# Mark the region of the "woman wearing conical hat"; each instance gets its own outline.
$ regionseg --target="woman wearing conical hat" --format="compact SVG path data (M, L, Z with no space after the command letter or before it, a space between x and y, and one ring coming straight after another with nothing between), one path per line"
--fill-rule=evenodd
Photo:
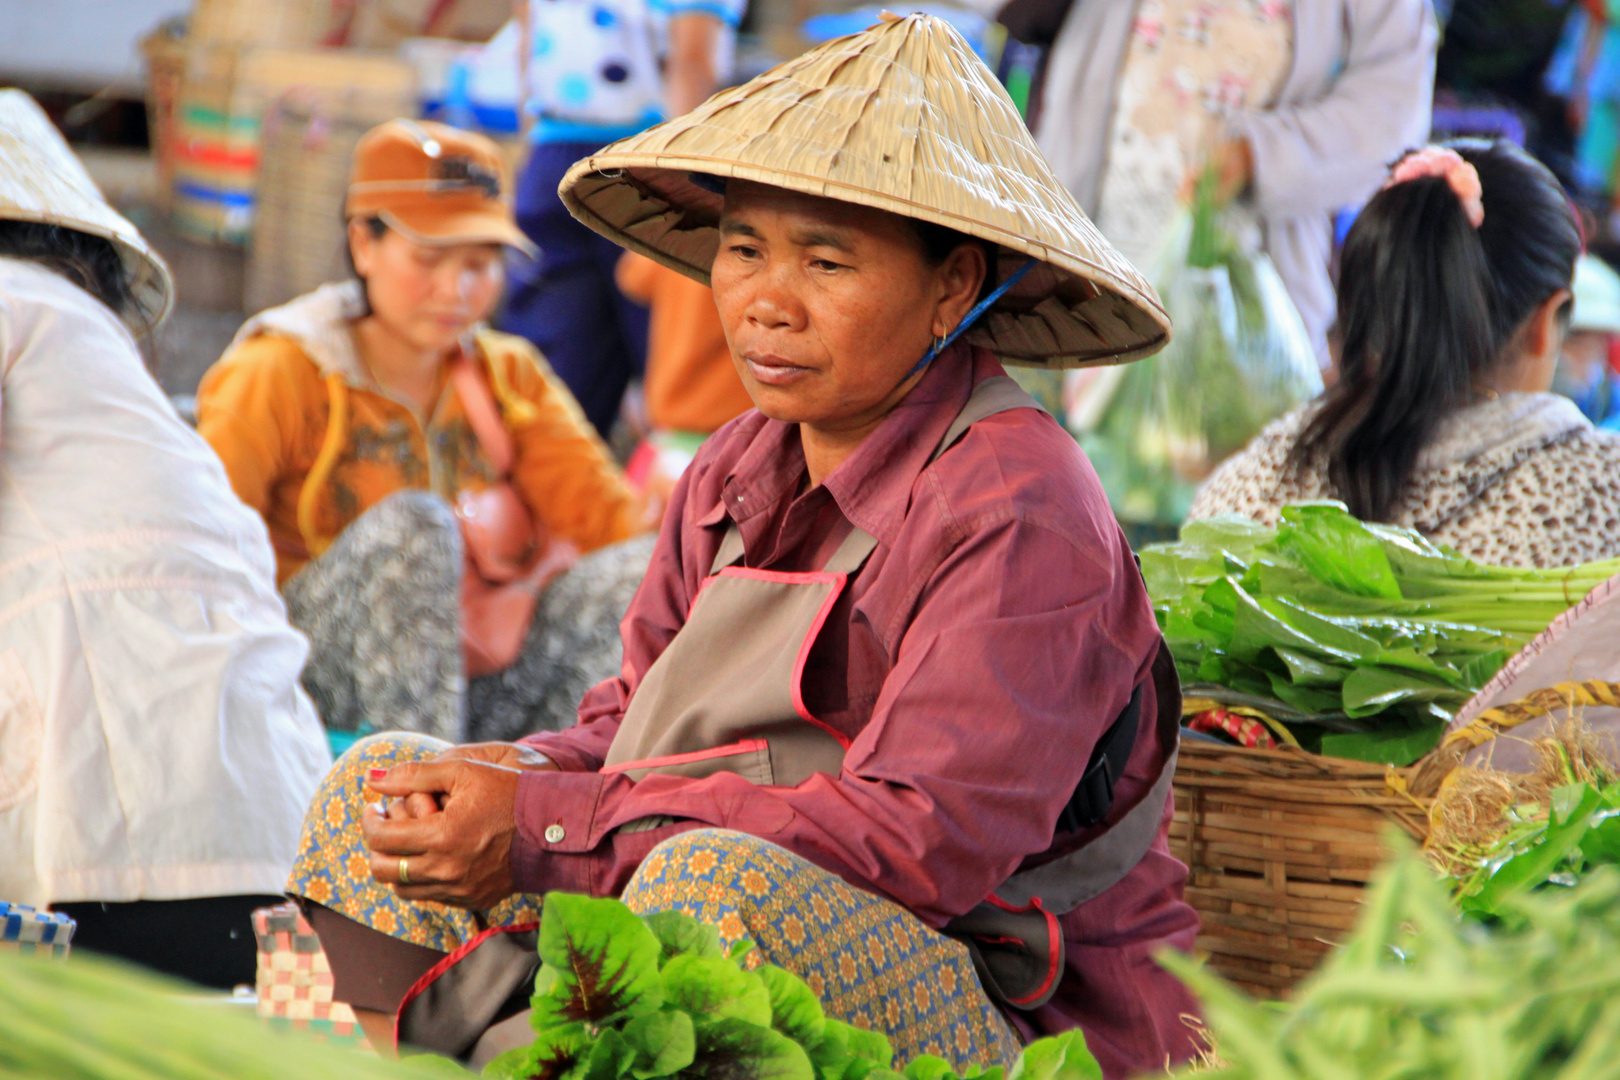
M732 353L756 407L711 438L679 485L648 575L624 622L625 671L586 695L577 727L519 743L445 750L373 740L341 760L316 804L289 891L305 899L346 997L370 1020L399 1009L401 1038L465 1051L477 1034L443 1038L445 1011L474 1012L456 975L477 965L438 963L483 928L529 920L547 890L621 896L634 910L685 910L805 977L830 1015L885 1033L902 1062L928 1051L957 1064L1005 1064L1028 1037L1081 1027L1108 1077L1153 1070L1190 1053L1187 994L1151 962L1159 947L1190 947L1198 921L1181 896L1186 871L1166 847L1180 695L1142 583L1093 472L1071 439L1010 382L998 360L1055 367L1120 362L1153 352L1169 332L1151 288L1108 248L1053 177L992 76L943 22L913 15L825 45L672 121L578 163L561 189L579 219L628 247L712 285Z
M115 954L224 989L253 978L256 954L248 926L252 909L274 901L297 849L303 810L331 763L314 707L298 686L308 644L291 628L274 587L274 558L261 521L235 497L215 453L179 418L144 365L134 336L160 324L173 300L170 271L133 226L107 203L40 107L22 90L0 90L0 626L0 900L56 908L79 921L73 944Z

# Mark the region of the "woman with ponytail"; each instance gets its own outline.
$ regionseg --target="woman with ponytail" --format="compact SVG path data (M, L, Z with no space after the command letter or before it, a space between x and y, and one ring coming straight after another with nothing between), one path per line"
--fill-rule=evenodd
M1467 140L1406 154L1357 220L1343 248L1335 340L1341 377L1319 400L1274 424L1212 476L1196 498L1190 517L1236 512L1269 523L1285 503L1324 498L1340 499L1361 519L1410 526L1482 562L1520 566L1570 565L1620 555L1620 438L1597 432L1569 400L1548 393L1568 323L1573 271L1582 246L1579 230L1563 192L1548 169L1510 143Z

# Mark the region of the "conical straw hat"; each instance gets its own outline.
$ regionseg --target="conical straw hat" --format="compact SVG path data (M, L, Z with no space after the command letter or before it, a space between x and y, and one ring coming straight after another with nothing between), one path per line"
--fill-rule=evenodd
M0 89L0 218L53 224L110 240L122 254L135 298L153 328L167 316L173 304L174 286L169 268L128 220L111 208L54 125L31 96L21 90Z
M1000 244L998 281L1033 257L1038 263L965 337L989 348L1010 364L1068 368L1118 363L1153 354L1169 340L1170 322L1149 282L1105 241L1052 172L1003 88L954 29L938 18L916 13L822 45L738 87L723 91L689 113L609 146L570 168L559 194L577 219L614 241L705 283L718 245L717 223L722 198L689 179L692 173L737 178L864 205L935 223Z

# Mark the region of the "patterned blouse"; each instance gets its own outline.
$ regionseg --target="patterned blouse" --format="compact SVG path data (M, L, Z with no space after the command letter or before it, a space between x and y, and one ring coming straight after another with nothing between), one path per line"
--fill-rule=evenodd
M1097 216L1098 227L1135 265L1152 266L1163 243L1165 226L1181 208L1180 189L1189 170L1198 167L1225 137L1225 118L1238 111L1271 107L1293 62L1293 0L1140 0L1122 72ZM1254 217L1239 203L1228 217Z
M1434 441L1420 455L1413 475L1390 520L1415 529L1481 563L1523 567L1571 566L1620 556L1620 434L1597 431L1570 400L1551 394L1510 394L1465 409L1444 420ZM1326 459L1313 461L1300 473L1290 468L1288 458L1315 406L1308 406L1270 425L1243 451L1220 466L1199 491L1189 513L1190 519L1235 512L1271 525L1282 504L1336 496L1326 474Z

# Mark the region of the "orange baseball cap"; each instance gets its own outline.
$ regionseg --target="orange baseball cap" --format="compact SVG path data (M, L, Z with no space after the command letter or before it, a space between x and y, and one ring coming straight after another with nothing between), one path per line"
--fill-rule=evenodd
M504 194L510 187L508 170L495 143L487 137L440 123L397 119L372 128L357 144L345 209L346 218L378 216L390 227L417 242L430 245L465 243L502 243L535 257L539 251L518 227Z

